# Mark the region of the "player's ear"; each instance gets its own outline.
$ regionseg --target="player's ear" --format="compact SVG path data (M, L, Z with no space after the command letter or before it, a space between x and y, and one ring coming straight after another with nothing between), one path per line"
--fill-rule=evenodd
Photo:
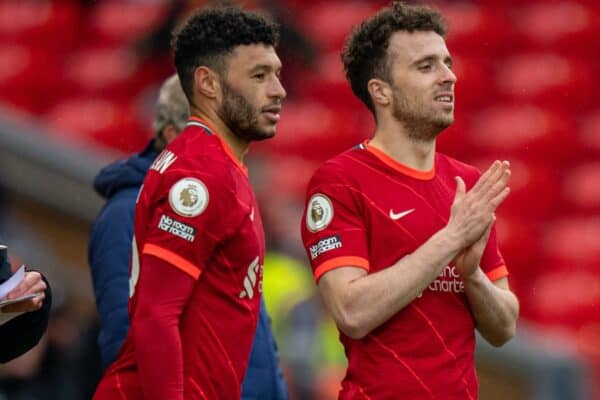
M220 92L220 82L218 74L209 68L205 66L199 66L194 72L194 84L197 91L202 95L212 99L217 98Z
M368 90L374 104L377 104L385 107L391 104L393 94L391 88L389 84L379 79L374 78L368 81Z

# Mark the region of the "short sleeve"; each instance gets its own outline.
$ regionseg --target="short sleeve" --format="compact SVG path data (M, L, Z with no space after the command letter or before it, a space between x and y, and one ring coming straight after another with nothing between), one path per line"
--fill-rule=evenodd
M149 211L149 224L146 237L141 252L161 259L175 266L195 279L199 277L207 262L220 242L224 241L228 234L228 229L235 225L238 207L235 207L236 199L228 179L223 179L207 174L170 175L166 177L165 182L161 189L161 194Z
M495 225L493 226L488 242L481 260L481 267L491 281L494 281L505 277L509 274L503 257L501 254L497 244L497 238Z
M307 195L307 200L301 224L301 231L304 246L313 270L316 282L327 272L333 269L346 266L354 266L369 270L368 249L365 222L361 214L362 202L359 192L353 184L334 171L322 167L315 175L309 184Z

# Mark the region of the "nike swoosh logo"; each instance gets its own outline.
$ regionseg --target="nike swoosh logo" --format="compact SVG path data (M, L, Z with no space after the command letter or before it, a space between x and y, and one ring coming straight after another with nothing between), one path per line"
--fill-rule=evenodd
M394 213L392 209L390 209L389 215L392 220L398 220L413 212L416 209L411 209L398 213Z

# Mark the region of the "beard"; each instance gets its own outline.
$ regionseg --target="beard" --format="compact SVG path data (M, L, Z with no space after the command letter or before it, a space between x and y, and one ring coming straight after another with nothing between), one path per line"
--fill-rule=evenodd
M399 122L403 124L410 139L414 141L423 142L428 142L437 138L441 132L452 124L454 119L452 115L435 115L433 111L427 112L422 104L416 104L401 92L398 88L393 87L393 101L392 116Z
M258 141L270 138L274 135L274 129L272 132L260 127L258 120L259 111L251 105L245 97L237 92L224 81L222 82L223 92L223 101L217 113L236 136L247 141Z

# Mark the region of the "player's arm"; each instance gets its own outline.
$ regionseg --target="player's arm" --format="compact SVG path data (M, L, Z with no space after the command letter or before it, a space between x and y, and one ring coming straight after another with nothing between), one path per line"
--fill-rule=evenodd
M148 254L144 254L141 259L140 282L136 287L138 304L131 325L135 326L133 339L135 347L135 356L141 379L144 399L164 399L183 400L183 357L181 340L178 327L181 314L193 290L195 281L193 277L161 258Z
M495 346L500 346L504 344L514 336L516 329L516 323L519 312L519 302L515 295L510 291L508 283L508 278L504 277L493 282L492 283L479 267L475 273L465 280L465 291L474 317L476 322L476 327L483 337L491 344Z
M494 211L510 192L506 185L510 174L507 163L495 162L481 177L469 192L465 192L465 185L461 178L457 178L457 188L448 224L434 235L414 252L397 261L394 265L369 275L364 268L350 266L333 269L324 274L319 281L318 287L326 305L340 329L348 336L354 338L361 338L382 324L412 301L438 276L441 271L463 249L479 239L485 232L492 220Z
M184 400L183 351L179 326L182 315L192 296L193 291L205 265L212 256L216 246L229 235L227 230L232 226L225 210L231 209L232 196L228 190L230 186L216 175L180 177L180 169L164 180L171 182L168 196L163 196L151 209L153 214L143 246L139 250L141 259L138 268L139 278L134 287L136 301L131 323L135 353L144 399L163 400ZM218 201L209 202L209 190ZM136 276L134 269L136 265L132 260L132 277ZM137 209L135 218L143 218Z
M458 241L454 240L448 230L444 229L436 234L413 253L404 257L388 268L369 275L364 268L349 266L332 269L323 275L318 282L318 288L326 306L341 331L351 338L360 339L385 322L417 297L431 283L444 267L453 259L460 249Z
M464 249L456 259L456 266L465 284L465 292L478 330L489 343L495 346L501 346L514 336L516 329L516 323L519 311L519 303L517 298L510 290L506 275L492 282L480 267L482 257L488 243L493 224L492 222L482 237L472 245ZM492 245L496 247L494 239Z

